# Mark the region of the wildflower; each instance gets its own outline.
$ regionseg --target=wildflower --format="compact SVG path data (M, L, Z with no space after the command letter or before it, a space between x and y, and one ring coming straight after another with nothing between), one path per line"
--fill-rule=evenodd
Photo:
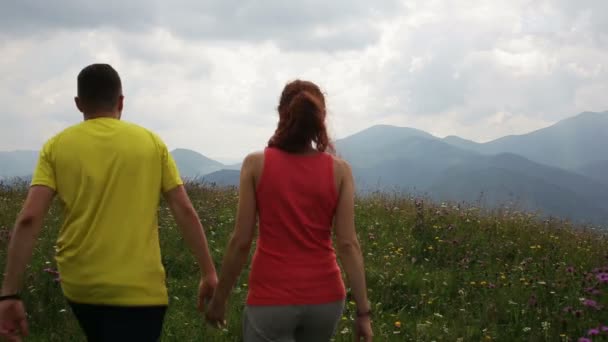
M603 326L599 329L603 332L608 332L608 326Z
M542 327L543 330L546 331L550 328L550 323L545 321L541 323Z
M594 329L590 329L587 334L589 336L595 336L599 335L600 332L598 328L592 328Z
M602 284L608 283L608 273L601 273L596 276L596 277L598 281Z
M586 288L585 291L586 292L591 295L596 296L601 295L602 293L600 290L592 287L588 288Z
M569 273L574 273L575 270L574 267L570 266L566 268L566 272Z
M595 301L590 299L586 299L583 301L583 305L598 310L601 308L599 304Z
M591 339L583 337L582 337L578 339L578 342L594 342Z
M527 332L531 331L531 328L529 327L524 327L523 330L523 332Z
M395 328L400 329L402 325L403 324L399 321L396 321L394 324Z

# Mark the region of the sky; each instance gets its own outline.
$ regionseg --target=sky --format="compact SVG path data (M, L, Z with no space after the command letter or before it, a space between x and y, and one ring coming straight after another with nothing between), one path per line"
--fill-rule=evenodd
M539 129L584 111L608 111L608 2L604 0L521 0L499 1L451 0L436 1L358 0L173 0L96 1L92 0L0 0L0 150L37 150L48 138L83 119L73 104L78 71L92 63L110 63L122 76L125 98L123 119L153 130L163 138L169 148L189 148L224 162L237 162L249 152L262 149L276 127L278 116L276 109L282 88L293 79L305 79L317 83L325 93L328 109L328 125L332 138L339 139L379 123L422 129L440 137L454 135L480 142Z

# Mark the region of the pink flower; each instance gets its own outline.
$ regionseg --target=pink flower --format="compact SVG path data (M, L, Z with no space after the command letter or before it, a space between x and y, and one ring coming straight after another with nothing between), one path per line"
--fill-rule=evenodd
M585 299L583 302L583 305L588 307L593 308L598 310L601 309L600 305L594 300L589 299Z

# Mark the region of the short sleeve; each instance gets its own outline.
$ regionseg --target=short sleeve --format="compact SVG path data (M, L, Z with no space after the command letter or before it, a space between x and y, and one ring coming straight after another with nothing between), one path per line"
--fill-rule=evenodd
M45 144L39 154L38 161L32 177L31 186L40 185L48 187L56 191L56 186L55 167L53 155L53 145L54 139L51 139Z
M167 192L173 189L178 186L183 184L179 171L174 159L163 142L159 141L161 149L162 175L162 192Z

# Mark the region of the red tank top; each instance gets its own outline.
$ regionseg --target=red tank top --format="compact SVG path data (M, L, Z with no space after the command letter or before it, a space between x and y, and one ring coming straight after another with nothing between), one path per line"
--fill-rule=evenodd
M247 305L291 305L328 303L345 299L345 288L332 243L331 233L338 197L335 186L332 156L326 153L320 153L312 155L299 155L291 154L275 148L267 148L264 153L264 167L256 192L259 226L259 236L249 278L249 289Z

